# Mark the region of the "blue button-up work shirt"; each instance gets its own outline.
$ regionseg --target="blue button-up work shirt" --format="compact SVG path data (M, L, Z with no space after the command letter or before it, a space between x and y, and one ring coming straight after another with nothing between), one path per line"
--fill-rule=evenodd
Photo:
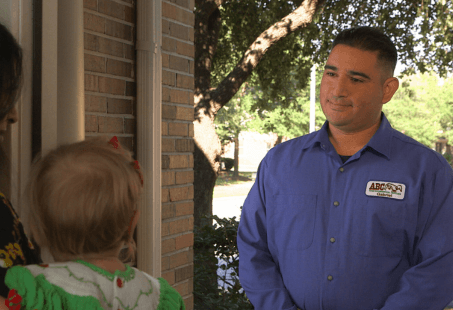
M328 139L327 121L321 130L283 143L270 150L260 165L255 182L244 204L238 232L238 244L240 260L239 277L246 294L257 310L302 310L359 310L385 309L412 310L443 309L453 298L453 170L442 156L392 128L383 113L379 129L367 144L344 163Z

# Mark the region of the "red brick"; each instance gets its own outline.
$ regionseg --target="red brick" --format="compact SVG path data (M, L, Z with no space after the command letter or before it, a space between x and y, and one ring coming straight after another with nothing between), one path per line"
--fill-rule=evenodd
M167 37L163 37L162 40L162 49L163 51L172 52L176 52L176 42L174 39Z
M98 47L99 42L98 44L99 37L88 33L84 33L84 49L86 50L97 51Z
M98 122L99 120L99 132L102 133L123 133L123 122L124 122L123 118L113 117L104 117L100 116Z
M189 96L193 95L191 94L193 93L188 91L184 91L173 89L172 89L170 93L170 102L174 103L185 104L189 104Z
M88 132L98 132L98 123L97 116L93 115L85 115L85 131Z
M193 28L189 28L189 40L190 42L194 42L194 30Z
M130 41L132 41L132 27L112 20L107 19L106 21L105 19L105 34L111 36L125 40Z
M175 139L162 139L162 152L174 152L176 151L175 146Z
M162 118L164 119L168 119L172 120L176 119L176 114L177 108L174 106L172 106L164 104L162 106Z
M187 297L184 297L183 302L184 300L185 308L187 310L194 310L194 297L192 294ZM188 280L191 281L193 280Z
M180 282L184 280L189 279L192 277L193 277L193 264L188 265L190 266L186 266L175 270L175 280L176 282Z
M118 95L123 95L125 94L126 82L123 80L104 77L99 77L99 91L102 93L106 93Z
M175 246L175 250L178 250L184 248L189 247L194 245L194 234L192 233L188 233L190 234L186 234L176 237Z
M177 152L193 152L194 150L194 143L193 139L177 139L175 142L175 147Z
M170 155L169 158L169 168L172 169L184 168L188 168L189 163L188 159L189 161L188 155Z
M107 59L107 73L114 75L132 78L132 64L127 62L120 61L111 59Z
M190 124L189 125L189 129L188 127L189 132L188 136L190 137L194 137L194 124L192 123Z
M185 218L187 219L182 219L169 222L169 234L172 235L181 233L191 230L190 225L190 218Z
M124 133L129 134L135 134L136 130L136 120L134 119L125 118L124 121Z
M163 205L162 206L162 219L166 219L170 218L175 217L175 212L176 208L175 204L165 204Z
M98 10L99 12L109 16L124 20L125 18L125 6L115 2L108 0L98 0L99 4L98 6Z
M179 185L189 183L193 183L194 179L194 171L192 170L190 171L177 171L176 174L176 184Z
M173 238L174 239L170 239L164 240L162 242L162 254L165 254L171 252L175 250L175 239ZM173 268L174 268L174 266L172 267L171 264L171 259L170 261L170 268Z
M169 55L169 62L168 67L171 69L180 71L185 72L189 72L189 61L188 59L172 55Z
M164 53L162 53L162 67L165 68L169 68L169 55Z
M125 7L125 21L136 24L135 23L136 21L135 10L133 8L129 7Z
M187 200L190 199L189 187L179 187L175 188L170 188L170 201L174 202L175 201Z
M162 257L161 260L161 265L162 271L165 271L169 269L169 257Z
M97 56L88 54L84 54L84 64L85 72L87 71L100 72L102 73L106 71L106 65L105 63L106 61L104 57Z
M177 5L185 8L189 8L189 0L174 0L174 1L172 0L172 2L176 3Z
M169 123L169 135L172 136L188 136L188 124L186 123Z
M84 12L84 29L89 30L100 33L105 33L105 28L106 22L104 18L99 16L94 15L87 12Z
M195 56L195 46L192 44L185 43L180 41L176 41L176 53L180 54L185 56L194 58Z
M162 84L164 85L175 86L176 84L176 80L175 73L170 71L162 70ZM168 99L167 101L169 101Z
M175 282L175 271L167 271L169 272L162 273L162 278L163 278L171 285L173 285Z
M176 7L173 5L166 2L162 2L162 16L171 19L176 19Z
M97 0L83 0L83 6L84 8L92 10L97 11Z
M123 43L113 40L101 37L99 37L99 45L98 52L114 56L123 57Z
M176 119L179 120L193 121L194 119L194 108L192 107L183 107L177 106L176 109Z
M133 45L125 44L123 44L124 48L124 55L126 59L135 60L136 55L135 53L135 49Z
M162 33L165 34L169 35L170 34L170 30L169 21L168 21L164 19L162 19Z
M189 186L188 195L188 199L193 199L194 197L194 186L192 185L193 186Z
M174 287L177 292L182 296L188 295L189 293L189 282L191 281L188 281L177 284L175 287Z
M194 78L191 76L189 76L178 74L176 76L176 86L179 88L191 89L192 91L194 88Z
M187 202L179 203L175 204L175 216L177 216L190 215L194 213L194 203L193 201L191 202Z
M167 87L163 86L162 89L162 101L165 102L170 102L170 95L172 90Z
M85 91L91 91L98 92L99 90L99 81L98 76L91 75L89 74L85 74L85 77L84 82L85 86L84 87Z
M105 113L107 110L107 98L99 96L97 96L85 95L85 111L88 112L98 112Z
M108 111L106 111L110 114L133 114L133 104L132 100L126 99L108 98L107 103Z
M168 155L162 155L161 163L162 169L168 169L170 165L170 156Z
M175 183L175 172L173 171L162 171L161 180L162 178L162 186L174 185Z
M168 135L168 123L166 122L162 122L162 136L164 136Z
M161 233L162 237L168 236L170 233L170 222L166 222L168 223L162 223L161 226Z
M184 265L188 264L190 262L189 260L188 253L189 252L185 251L175 254L174 253L171 257L170 255L170 269Z
M162 188L161 201L163 203L168 202L169 200L169 189L165 188Z

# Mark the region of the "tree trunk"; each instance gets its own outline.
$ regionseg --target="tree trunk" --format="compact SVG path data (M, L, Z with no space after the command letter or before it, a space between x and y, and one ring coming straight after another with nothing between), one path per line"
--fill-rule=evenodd
M233 179L236 180L238 179L239 175L239 171L238 167L239 163L239 132L234 138L234 145L235 143L234 150L234 166Z
M264 31L250 46L236 66L222 81L217 88L211 88L211 72L212 60L216 50L221 21L219 8L225 0L195 0L195 85L194 104L195 110L194 133L195 148L194 155L194 224L200 226L202 215L212 215L212 197L216 179L220 170L221 145L213 123L216 114L237 92L242 84L246 81L270 47L280 40L296 30L305 26L312 22L313 15L323 4L325 0L306 0L294 11Z

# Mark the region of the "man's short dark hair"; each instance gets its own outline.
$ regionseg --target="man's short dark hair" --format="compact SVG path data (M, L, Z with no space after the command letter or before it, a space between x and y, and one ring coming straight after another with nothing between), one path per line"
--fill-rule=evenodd
M341 44L360 49L365 51L378 52L378 60L381 61L390 68L393 75L396 66L398 54L395 46L388 36L386 35L378 29L366 26L362 26L344 30L338 34L333 43L332 50L336 45Z
M22 49L8 29L4 25L0 24L0 120L3 120L12 108L13 108L20 93L22 84Z

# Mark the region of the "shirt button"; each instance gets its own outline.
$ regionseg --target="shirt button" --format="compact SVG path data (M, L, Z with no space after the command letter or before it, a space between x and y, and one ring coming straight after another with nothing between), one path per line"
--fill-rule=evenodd
M339 170L340 172L344 172L344 168L342 166Z
M336 239L332 237L331 239L330 237L330 242L333 243L337 240Z
M334 278L330 275L326 278L330 281L334 280L332 279Z
M335 205L333 206L339 206L339 202L337 201L336 200L333 204Z

